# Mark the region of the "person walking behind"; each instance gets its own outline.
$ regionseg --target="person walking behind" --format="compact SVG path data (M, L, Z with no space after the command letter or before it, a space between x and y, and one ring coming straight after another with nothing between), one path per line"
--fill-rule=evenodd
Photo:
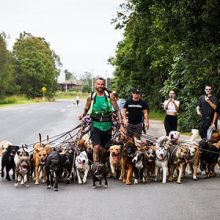
M213 121L214 114L217 107L217 99L216 97L212 95L212 90L211 86L207 85L205 87L205 95L200 96L199 99L198 106L196 107L197 113L200 117L201 115L201 122L199 128L199 133L202 139L203 138L207 138L207 132L209 128Z
M149 115L148 117L149 108L148 104L143 100L141 98L141 93L139 89L133 89L131 98L126 101L122 110L123 120L125 126L127 130L127 136L131 137L131 138L135 136L136 137L140 138L142 133L143 125L143 116L144 114L144 118L146 129L149 129Z
M164 121L164 125L167 137L169 135L170 131L176 131L177 129L177 116L179 109L180 103L177 99L176 101L176 95L174 91L172 89L169 93L169 97L167 101L166 99L163 104L164 110L166 111L166 115Z
M112 130L112 117L113 107L116 112L119 125L120 123L121 125L121 117L118 106L115 100L109 93L106 89L105 86L105 79L101 78L97 79L95 86L96 92L92 93L87 99L87 101L84 109L82 115L80 115L79 119L81 119L88 114L91 118L91 139L93 146L93 162L100 162L99 153L100 146L105 148L107 143L111 140Z
M76 104L78 108L78 106L80 101L80 97L78 95L76 98Z
M217 98L218 102L217 105L213 119L212 126L212 127L215 131L217 128L217 130L220 135L220 87L217 92Z

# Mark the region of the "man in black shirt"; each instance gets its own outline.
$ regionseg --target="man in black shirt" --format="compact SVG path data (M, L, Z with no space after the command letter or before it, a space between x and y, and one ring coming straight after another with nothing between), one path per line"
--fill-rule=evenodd
M207 131L211 124L212 124L214 115L217 105L217 98L211 95L212 91L212 90L211 86L207 86L209 85L205 86L205 95L200 96L199 101L197 108L197 114L201 116L201 122L199 130L199 135L200 133L201 138L207 138Z
M132 92L132 97L125 102L122 112L123 116L123 120L124 124L127 129L127 135L130 137L136 136L136 137L140 138L142 132L143 126L143 116L144 114L144 118L146 129L149 129L149 120L148 115L149 107L147 103L143 100L141 98L141 94L139 89L133 89Z

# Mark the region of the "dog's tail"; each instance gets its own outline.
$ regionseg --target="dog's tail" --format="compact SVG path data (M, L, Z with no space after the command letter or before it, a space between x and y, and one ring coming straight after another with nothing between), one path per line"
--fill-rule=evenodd
M40 147L42 144L42 138L40 132L39 134L39 141Z
M49 143L49 135L47 135L47 140L46 145L50 144Z

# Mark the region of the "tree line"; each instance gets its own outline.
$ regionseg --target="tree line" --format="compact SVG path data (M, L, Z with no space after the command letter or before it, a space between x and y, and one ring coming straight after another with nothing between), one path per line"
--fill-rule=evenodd
M125 96L130 93L131 87L139 87L143 92L143 98L149 102L151 109L161 110L161 104L166 97L170 89L175 90L181 103L181 113L179 116L179 123L180 129L186 131L197 127L199 118L197 117L195 109L198 101L198 97L203 94L205 85L208 84L212 86L214 95L220 87L219 81L220 79L220 1L216 0L127 0L126 3L121 4L116 17L113 21L116 29L120 28L124 28L124 36L122 41L118 43L117 49L114 57L109 60L115 66L114 81L114 86L121 96Z
M42 87L46 87L47 89L46 95L48 98L52 97L57 89L57 78L60 71L59 68L62 65L59 57L54 51L50 49L50 45L44 38L32 36L30 33L23 32L25 33L21 33L19 37L14 44L12 51L7 50L7 46L6 35L3 33L0 34L0 98L8 95L19 94L25 95L29 98L39 97L42 96Z

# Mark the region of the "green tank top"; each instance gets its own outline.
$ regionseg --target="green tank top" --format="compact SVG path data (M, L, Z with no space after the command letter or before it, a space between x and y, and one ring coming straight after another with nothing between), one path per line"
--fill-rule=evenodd
M105 97L104 95L102 96L96 96L96 100L93 104L91 116L101 115L108 116L112 111L112 106L110 102L105 100L107 99ZM92 120L92 126L97 128L101 130L102 131L106 131L112 128L112 122L100 122Z

